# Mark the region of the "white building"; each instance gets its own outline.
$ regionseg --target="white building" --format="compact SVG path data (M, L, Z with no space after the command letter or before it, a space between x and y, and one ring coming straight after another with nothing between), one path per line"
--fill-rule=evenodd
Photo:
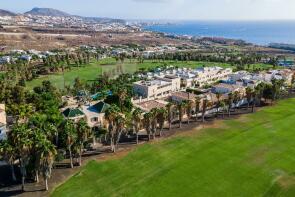
M12 60L10 56L3 56L1 57L0 58L0 64L9 64L11 61Z
M208 85L218 82L218 81L227 79L230 74L232 73L232 69L230 68L212 67L205 67L203 68L199 68L195 70L196 76L195 80L198 86L203 87L201 86Z
M162 78L158 77L156 77L150 81L139 81L134 83L133 86L134 93L139 96L143 98L152 99L161 98L167 96L168 96L173 92L179 91L181 89L180 84L181 86L181 79L176 76L168 75Z

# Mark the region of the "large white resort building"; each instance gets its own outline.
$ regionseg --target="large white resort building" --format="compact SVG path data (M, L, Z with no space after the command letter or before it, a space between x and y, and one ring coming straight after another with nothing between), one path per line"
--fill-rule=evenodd
M150 100L151 99L161 98L169 95L173 92L179 91L183 89L194 87L201 87L212 84L221 80L226 80L232 72L232 68L210 67L204 67L195 69L185 68L170 68L163 71L156 72L152 73L147 73L147 75L142 77L147 78L147 80L138 81L133 84L133 89L135 94L140 97Z
M152 99L160 98L161 97L168 96L173 92L180 91L181 87L181 80L179 77L171 75L167 75L163 77L156 77L152 80L146 81L144 80L136 82L133 85L133 89L135 93L139 96L143 98Z

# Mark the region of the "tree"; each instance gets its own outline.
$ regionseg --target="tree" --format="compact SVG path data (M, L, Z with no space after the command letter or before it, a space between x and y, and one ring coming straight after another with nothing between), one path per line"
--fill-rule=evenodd
M185 105L186 109L187 119L187 124L191 123L190 122L191 117L192 113L193 103L191 100L187 100L189 101L186 101Z
M228 116L229 118L231 114L231 110L233 99L233 95L234 94L230 93L228 95L227 105L228 103Z
M71 120L65 120L63 127L63 134L65 139L66 146L69 152L70 160L70 167L73 168L73 163L72 150L72 146L75 142L77 138L77 134L75 126L73 121Z
M216 109L217 107L216 114L216 119L218 116L219 110L221 103L221 99L220 101L222 94L220 93L216 93L217 102Z
M247 109L249 109L250 105L250 103L253 99L253 89L249 87L246 88L246 93L247 105Z
M179 128L181 128L182 124L183 116L183 112L185 104L184 102L180 102L177 106L179 115Z
M108 122L108 131L111 143L111 148L112 152L115 152L115 120L119 112L120 111L116 105L111 105L110 108L107 109L105 115L105 117Z
M146 113L144 115L144 126L148 136L148 140L150 140L151 129L152 121L152 116L150 112Z
M157 133L158 120L157 118L158 114L158 110L157 108L153 108L150 112L152 121L152 126L151 124L152 129L151 130L153 135L153 139L155 139L156 131Z
M127 92L126 89L121 88L121 90L120 88L118 92L119 102L121 113L123 110L123 105L125 101L127 96Z
M226 105L227 104L223 101L220 102L220 106L222 109L222 117L224 120L225 111Z
M28 165L30 157L30 149L33 143L31 139L32 130L28 128L26 124L17 124L19 125L14 125L14 126L11 131L10 136L12 140L12 142L15 146L15 147L20 159L20 169L22 177L22 190L24 191L25 182L26 174L27 176L26 166Z
M142 117L142 113L141 109L137 108L133 111L132 116L133 127L136 134L136 142L138 145L138 135L140 128L141 121Z
M200 110L200 102L201 102L199 97L196 97L194 103L195 101L195 112L196 118L195 116L196 120L197 122L198 120L198 114Z
M84 144L88 139L89 135L90 137L91 131L91 130L87 123L84 119L81 119L77 124L77 139L79 146L79 166L83 165L82 164L82 151Z
M170 102L166 105L167 113L167 115L169 127L169 130L171 130L171 128L173 120L173 114L174 104Z
M159 134L161 138L162 134L162 133L165 121L167 117L167 113L168 114L165 108L160 108L159 110L158 108L157 120L159 124L159 130L160 128Z
M4 141L0 141L0 154L5 161L10 165L11 171L11 176L13 181L16 181L16 179L14 167L14 162L16 158L16 152L15 148L11 143L9 140L2 140Z
M45 190L48 191L48 180L51 176L52 168L55 156L57 155L57 152L54 145L50 142L51 141L46 140L44 141L43 141L41 146L39 147L41 164L41 168L42 174L45 184Z
M202 110L202 122L205 122L205 116L208 104L208 100L207 99L203 99Z
M115 139L114 142L115 140L114 152L116 152L116 148L118 147L119 141L121 138L122 133L125 131L126 121L125 117L124 117L120 114L118 114L115 119L116 130L114 131L116 131L115 135Z

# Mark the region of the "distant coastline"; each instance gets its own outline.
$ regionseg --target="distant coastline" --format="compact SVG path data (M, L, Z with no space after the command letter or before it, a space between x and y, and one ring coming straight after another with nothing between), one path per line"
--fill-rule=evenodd
M244 41L259 45L267 46L272 43L281 44L295 44L295 21L182 21L184 22L166 23L161 23L157 24L147 25L143 27L146 30L154 31L174 35L187 35L201 37L220 37L230 39L244 40Z

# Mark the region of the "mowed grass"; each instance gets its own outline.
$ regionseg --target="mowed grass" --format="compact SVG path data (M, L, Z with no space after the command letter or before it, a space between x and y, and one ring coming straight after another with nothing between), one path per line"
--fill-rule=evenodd
M51 196L107 196L203 196L243 196L247 197L260 196L295 196L295 127L291 124L295 123L295 98L279 102L275 107L267 107L256 113L245 115L238 119L222 121L213 127L193 132L193 134L181 135L154 143L140 146L123 158L101 162L91 161L75 175L53 192Z
M65 84L71 86L73 85L75 78L79 77L83 81L91 81L96 79L100 75L106 72L106 73L111 72L112 75L117 75L123 73L133 73L142 68L148 69L150 68L154 68L158 66L167 65L172 65L182 67L190 67L195 68L203 66L215 66L228 67L231 65L223 63L203 62L196 62L190 61L186 62L172 61L160 61L154 62L156 61L147 60L139 64L137 60L125 60L125 63L116 62L114 58L108 58L98 61L94 61L89 64L79 67L73 67L72 69L65 72ZM42 84L42 81L47 80L51 81L57 88L63 89L64 84L63 73L56 73L58 74L53 74L40 77L31 81L26 82L27 89L33 89L33 88Z
M37 86L41 86L42 82L46 80L51 81L54 86L58 88L63 89L64 84L64 80L65 78L65 84L66 86L71 85L69 86L73 85L75 78L79 77L80 79L85 81L89 80L93 80L98 77L101 73L102 69L100 65L96 63L92 63L79 67L75 67L71 68L71 70L65 72L64 77L64 78L62 73L53 74L49 75L42 76L38 78L31 81L26 82L26 86L28 89L32 89Z

